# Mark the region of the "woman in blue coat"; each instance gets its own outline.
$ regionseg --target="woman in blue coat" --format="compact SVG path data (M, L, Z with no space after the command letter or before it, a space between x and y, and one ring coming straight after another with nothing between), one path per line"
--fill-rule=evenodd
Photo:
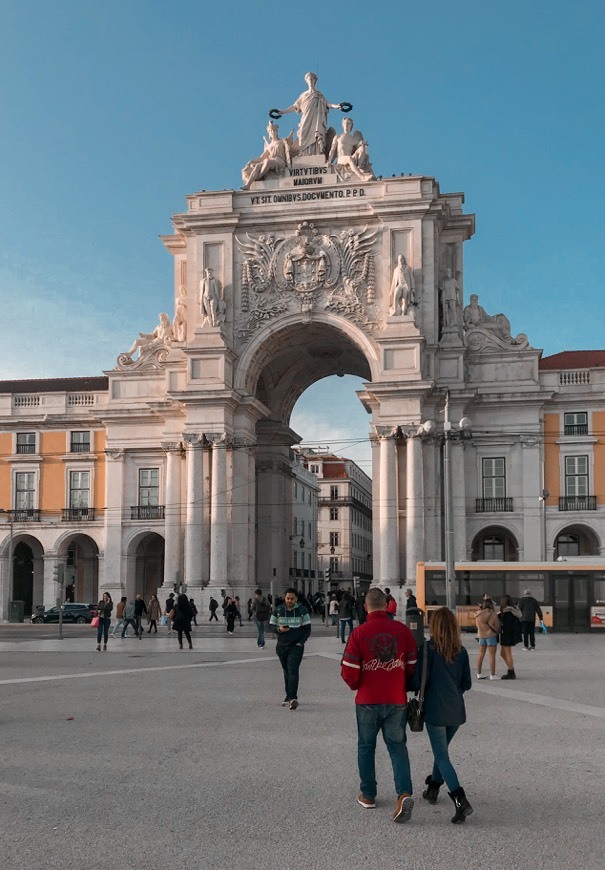
M445 781L455 808L455 814L451 821L455 824L463 823L473 811L449 757L449 745L458 729L466 720L466 714L463 693L472 687L468 653L462 645L459 626L455 616L448 608L443 607L433 613L431 621L431 637L426 646L420 646L415 673L410 688L416 690L420 689L424 651L427 655L427 667L424 697L424 715L426 728L434 758L433 772L426 780L427 787L422 796L432 804L436 803L440 787Z

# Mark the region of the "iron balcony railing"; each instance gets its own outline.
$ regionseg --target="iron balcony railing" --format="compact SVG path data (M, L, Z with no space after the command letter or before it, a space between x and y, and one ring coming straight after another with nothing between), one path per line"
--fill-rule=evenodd
M567 424L564 425L564 435L574 436L577 435L588 435L588 423L583 424L573 424L575 425Z
M67 508L62 510L62 521L67 522L87 522L94 521L95 517L95 512L93 507L81 507L79 508Z
M563 496L559 498L559 511L596 511L597 507L596 496Z
M496 497L494 498L476 498L476 513L495 512L513 512L513 497Z
M35 454L35 443L18 443L16 446L16 454Z
M165 516L165 505L157 505L155 506L131 506L130 511L131 513L130 520L163 520Z
M24 508L18 508L8 512L10 519L14 522L40 522L40 509Z
M70 442L70 453L89 453L91 449L90 442Z

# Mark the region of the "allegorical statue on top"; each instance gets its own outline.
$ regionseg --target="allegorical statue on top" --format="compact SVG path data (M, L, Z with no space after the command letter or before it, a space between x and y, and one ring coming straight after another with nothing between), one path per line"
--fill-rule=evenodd
M243 189L248 190L253 182L264 179L271 173L278 175L283 175L287 167L291 166L291 148L292 144L291 137L287 139L280 139L278 134L279 130L278 126L271 121L266 128L270 139L264 137L265 148L261 156L248 162L242 171L242 177L244 182Z
M336 172L343 181L352 176L364 181L369 181L375 178L370 162L367 150L367 143L359 131L352 132L354 124L351 118L345 117L342 122L343 132L333 138L327 162L336 164Z
M282 115L295 112L301 115L297 135L297 146L296 153L300 156L322 154L327 157L329 149L327 120L329 109L336 109L346 112L352 111L352 104L345 102L335 104L329 103L326 98L316 87L318 78L313 72L309 72L304 76L309 88L303 92L292 105L284 109L271 109L270 116L274 119L279 119Z
M167 355L174 337L174 333L169 316L162 312L159 316L159 323L151 334L139 333L139 337L135 340L128 351L119 355L117 361L117 368L124 370L132 368L142 368L146 366L157 367L166 360ZM138 352L136 360L132 357Z

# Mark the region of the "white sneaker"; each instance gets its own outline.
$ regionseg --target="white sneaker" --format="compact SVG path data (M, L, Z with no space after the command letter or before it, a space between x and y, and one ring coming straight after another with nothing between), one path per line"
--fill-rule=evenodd
M492 680L500 680L501 678L499 676L495 675L490 675L489 679Z
M480 680L484 679L488 679L488 675L486 674L484 675L480 673L477 674L477 679Z

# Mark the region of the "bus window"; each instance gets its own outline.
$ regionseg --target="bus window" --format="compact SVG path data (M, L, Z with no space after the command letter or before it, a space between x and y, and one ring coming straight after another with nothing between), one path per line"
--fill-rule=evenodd
M600 605L605 604L605 580L596 580L596 578L593 582L593 598L595 604Z
M430 605L435 603L442 605L446 603L445 574L443 571L433 572L435 571L426 571L425 590L425 603Z
M520 575L511 572L506 575L506 594L510 595L517 602L523 595L526 589L531 589L531 595L540 603L546 602L545 591L545 584L544 575L540 574L538 579L534 579L529 575Z

